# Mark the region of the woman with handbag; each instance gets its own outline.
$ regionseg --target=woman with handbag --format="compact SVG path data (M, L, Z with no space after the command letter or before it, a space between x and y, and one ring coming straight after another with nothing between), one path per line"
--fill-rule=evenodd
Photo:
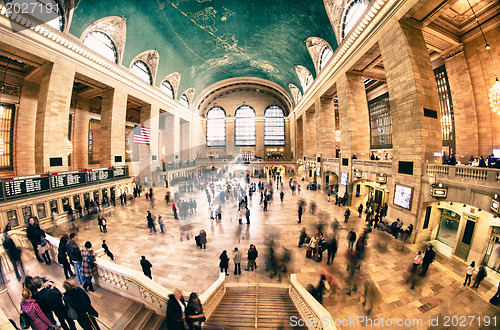
M82 269L83 287L85 291L89 291L93 292L94 288L92 284L92 279L93 275L97 272L96 260L94 252L92 248L91 242L87 241L85 244L85 249L81 251L82 259Z
M29 321L28 325L34 330L41 330L54 329L51 322L50 322L34 299L32 299L32 295L31 291L26 288L24 288L21 293L22 297L21 304L21 324L23 321L23 315L28 315Z
M65 290L63 300L65 304L68 308L68 316L72 319L76 319L81 327L85 330L100 330L100 329L96 320L98 316L98 312L92 307L90 298L87 294L83 289L78 287L66 279L63 283L63 287Z
M202 323L206 321L206 317L204 315L204 310L200 300L195 292L191 292L185 311L185 316L186 322L190 330L201 329Z

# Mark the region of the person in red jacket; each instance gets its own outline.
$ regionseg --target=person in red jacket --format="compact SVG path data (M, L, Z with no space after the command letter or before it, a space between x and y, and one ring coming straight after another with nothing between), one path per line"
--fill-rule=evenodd
M172 210L174 214L174 219L178 219L177 212L177 208L175 203L173 203L172 206Z

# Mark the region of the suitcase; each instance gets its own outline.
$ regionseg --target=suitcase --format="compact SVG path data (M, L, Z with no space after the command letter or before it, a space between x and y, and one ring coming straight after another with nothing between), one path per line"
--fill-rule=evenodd
M306 258L310 258L308 259L312 258L312 250L310 247L306 252Z
M196 245L199 247L201 246L200 241L200 237L201 239L200 235L196 235L198 236L195 236Z

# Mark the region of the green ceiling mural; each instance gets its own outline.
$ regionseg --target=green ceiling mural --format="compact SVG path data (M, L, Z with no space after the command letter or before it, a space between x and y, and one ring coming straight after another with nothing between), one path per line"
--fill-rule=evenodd
M108 16L125 16L127 20L127 40L122 64L128 67L134 57L144 51L156 48L161 56L155 86L159 85L165 76L173 72L182 73L178 94L191 87L195 88L197 94L212 83L229 78L248 76L262 78L275 82L287 90L289 83L301 86L293 65L304 65L315 76L314 66L305 44L304 39L313 36L324 38L335 50L337 46L332 28L324 7L322 0L297 1L293 0L144 0L99 1L93 0L81 0L75 10L70 32L79 38L87 26L95 21Z

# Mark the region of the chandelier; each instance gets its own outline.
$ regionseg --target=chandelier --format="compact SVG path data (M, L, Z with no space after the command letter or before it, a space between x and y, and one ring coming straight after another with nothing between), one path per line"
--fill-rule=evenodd
M495 78L495 82L493 86L490 90L489 97L490 106L492 109L492 111L500 115L500 83L496 74L490 50L490 45L488 44L478 18L476 14L469 1L470 0L466 0L474 16L483 38L485 43L485 47L488 53L491 63L493 71Z

